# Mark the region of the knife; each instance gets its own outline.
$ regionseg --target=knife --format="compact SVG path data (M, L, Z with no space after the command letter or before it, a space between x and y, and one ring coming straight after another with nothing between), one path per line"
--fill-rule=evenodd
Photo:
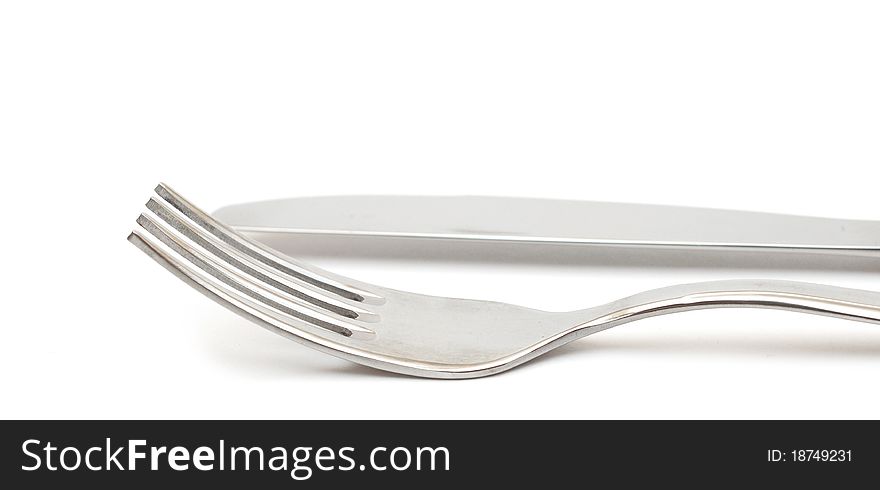
M687 249L790 251L869 256L880 255L880 222L676 206L543 199L467 196L455 197L418 196L330 196L296 198L231 205L214 212L216 218L240 232L388 237L403 238L542 243Z

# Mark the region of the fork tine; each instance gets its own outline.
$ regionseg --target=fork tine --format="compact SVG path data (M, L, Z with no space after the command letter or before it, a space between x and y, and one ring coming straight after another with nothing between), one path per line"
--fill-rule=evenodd
M146 206L153 215L173 229L174 234L204 251L210 256L219 259L218 263L238 275L251 282L258 282L282 297L297 302L307 302L309 307L316 306L347 318L356 318L363 321L376 321L378 316L359 306L364 303L341 300L333 294L287 277L261 263L257 263L248 257L220 242L207 236L186 218L169 209L164 205L151 198Z
M292 260L280 258L276 252L268 250L257 242L248 239L229 229L190 203L165 184L159 184L155 189L156 195L192 222L202 230L228 246L253 260L305 283L336 294L348 300L376 304L384 303L384 299L377 295L337 280L317 268L307 267Z
M291 302L256 283L229 272L228 264L224 267L221 259L186 243L178 236L146 214L142 214L137 221L139 226L128 239L155 259L156 248L161 246L180 258L174 259L167 253L162 254L165 261L172 261L171 265L199 284L208 283L215 289L223 290L232 302L243 303L260 310L288 325L302 323L348 337L368 339L375 337L375 332L361 325L359 321L340 317L332 313L323 313L314 308ZM145 242L152 252L142 247L135 239Z

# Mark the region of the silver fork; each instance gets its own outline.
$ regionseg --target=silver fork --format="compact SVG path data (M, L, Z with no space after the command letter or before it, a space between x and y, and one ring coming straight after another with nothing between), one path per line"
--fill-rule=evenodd
M748 307L782 309L880 324L880 293L808 283L770 280L733 280L685 284L648 291L596 307L570 312L546 312L503 303L429 296L390 289L339 276L282 255L229 229L164 185L160 183L127 239L191 286L235 312L272 331L326 353L361 364L388 371L431 378L475 378L503 372L572 341L621 324L657 315L704 308Z

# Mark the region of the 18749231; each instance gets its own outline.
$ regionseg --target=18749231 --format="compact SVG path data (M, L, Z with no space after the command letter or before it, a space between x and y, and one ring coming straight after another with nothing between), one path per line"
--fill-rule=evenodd
M851 462L853 457L852 450L846 449L792 449L788 450L774 449L767 450L767 462L825 462L829 463L844 462Z

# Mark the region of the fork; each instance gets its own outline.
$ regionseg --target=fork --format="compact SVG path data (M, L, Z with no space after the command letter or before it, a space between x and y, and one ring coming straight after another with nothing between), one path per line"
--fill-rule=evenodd
M237 233L205 213L164 184L157 185L128 240L188 284L233 311L274 332L318 350L354 362L382 370L422 377L456 379L483 377L503 372L577 339L623 324L652 316L705 308L747 307L781 309L880 324L880 293L811 283L773 280L730 280L684 284L647 291L603 305L571 312L546 312L503 303L423 295L386 288L343 277L283 255Z

